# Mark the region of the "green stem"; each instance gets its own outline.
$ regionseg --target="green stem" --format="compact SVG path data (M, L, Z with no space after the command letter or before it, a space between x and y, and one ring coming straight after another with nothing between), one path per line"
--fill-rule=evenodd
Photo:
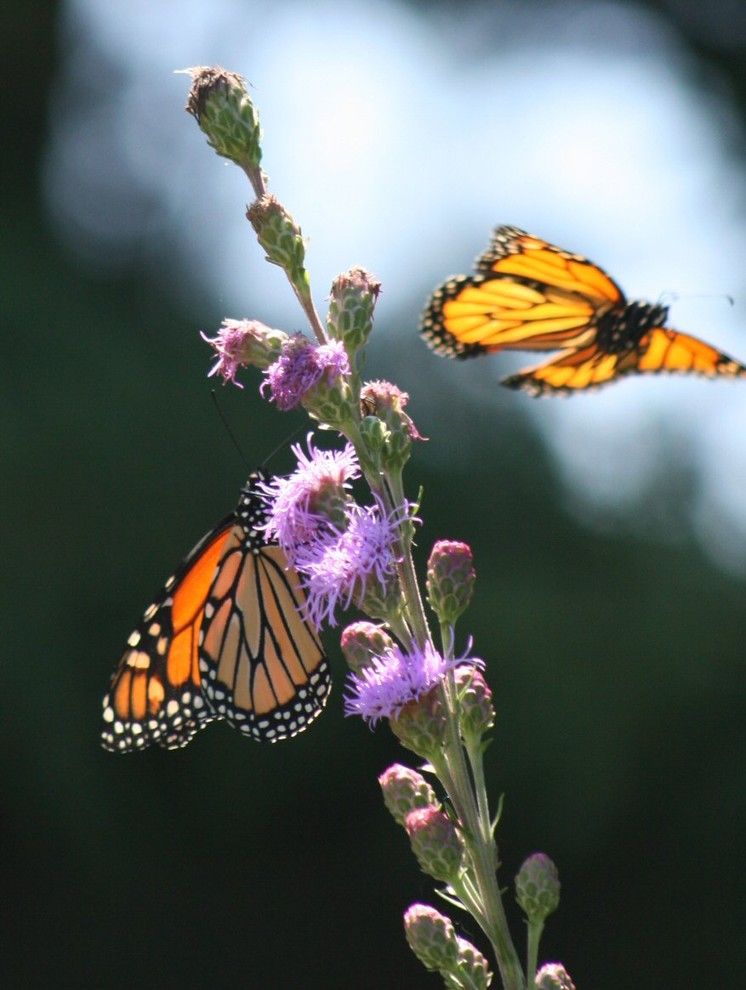
M528 922L527 953L527 964L526 968L527 978L527 985L530 990L534 987L535 977L538 961L538 954L539 944L544 925L543 920L535 923Z

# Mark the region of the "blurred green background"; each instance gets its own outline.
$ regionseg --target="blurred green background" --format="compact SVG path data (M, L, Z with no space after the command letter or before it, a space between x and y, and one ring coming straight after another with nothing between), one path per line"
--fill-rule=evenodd
M232 507L246 472L213 408L199 328L215 328L226 313L221 299L201 289L186 307L174 288L191 273L158 271L145 247L117 270L96 269L54 233L39 185L55 83L68 40L57 4L5 6L0 24L5 66L2 249L4 336L2 404L5 635L2 668L2 834L5 986L200 987L437 987L410 954L402 935L401 914L415 899L438 904L380 800L376 776L393 760L409 761L384 726L373 732L341 715L343 670L334 629L326 634L336 687L325 715L291 743L261 748L220 724L211 726L181 753L153 750L121 759L98 748L100 701L127 635L157 587L203 531ZM672 464L664 493L649 488L633 512L652 521L642 528L620 515L590 529L560 484L557 469L520 395L496 394L476 364L446 364L412 343L420 309L386 312L371 357L370 375L389 376L412 393L411 413L441 457L417 452L409 471L410 492L425 485L420 562L437 536L465 539L473 544L478 572L477 596L464 626L487 661L500 715L487 766L492 797L506 794L500 841L506 887L526 854L541 848L557 862L563 884L560 911L548 923L540 957L564 961L579 987L738 986L743 938L739 848L744 811L742 678L746 608L744 580L721 572L695 541L684 510L693 482ZM746 47L699 35L682 4L650 3L690 49L692 65L725 81L742 116L746 113ZM252 459L262 460L303 418L279 415L261 402L249 377L244 391L220 390L221 405ZM420 299L449 271L420 270L413 298ZM175 122L191 134L194 158L212 155L190 118ZM437 4L411 3L412 15L428 21ZM523 925L513 904L512 925L523 952ZM455 452L465 437L471 445L469 462ZM287 449L273 463L279 471L292 464ZM179 5L157 4L161 12L179 18ZM468 919L461 930L485 946ZM482 383L482 393L467 390L469 377ZM244 311L254 315L249 282Z

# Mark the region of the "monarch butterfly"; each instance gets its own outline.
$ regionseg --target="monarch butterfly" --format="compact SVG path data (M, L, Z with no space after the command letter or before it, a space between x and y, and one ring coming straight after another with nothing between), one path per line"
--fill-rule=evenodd
M461 359L506 349L538 351L560 350L560 354L552 360L504 379L503 385L537 395L560 392L570 393L610 382L625 374L664 371L740 377L746 375L746 367L707 343L664 326L669 310L663 305L627 300L619 286L603 270L584 257L566 251L512 226L500 226L494 231L489 248L476 260L476 275L453 277L435 290L422 317L421 333L436 352Z
M203 537L165 584L130 637L103 702L102 746L116 753L142 749L154 742L168 749L182 748L206 724L220 717L256 740L274 742L297 734L319 715L328 697L331 684L327 661L314 628L297 613L305 600L296 572L288 567L284 552L275 544L267 542L262 529L267 510L256 486L267 477L261 472L253 472L241 493L237 508Z

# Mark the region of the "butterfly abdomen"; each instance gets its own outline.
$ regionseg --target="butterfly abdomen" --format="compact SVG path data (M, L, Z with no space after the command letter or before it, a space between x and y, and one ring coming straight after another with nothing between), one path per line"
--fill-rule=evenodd
M612 307L598 317L596 343L599 350L607 354L619 354L635 349L644 335L650 330L663 326L668 316L668 307L637 300L618 306Z

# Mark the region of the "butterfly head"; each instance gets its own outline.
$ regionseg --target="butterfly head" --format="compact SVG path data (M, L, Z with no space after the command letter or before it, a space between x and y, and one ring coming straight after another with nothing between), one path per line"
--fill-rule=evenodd
M668 308L660 304L653 304L640 300L634 300L625 305L610 307L598 320L597 345L602 352L609 354L625 353L634 349L647 332L664 324L668 316Z

